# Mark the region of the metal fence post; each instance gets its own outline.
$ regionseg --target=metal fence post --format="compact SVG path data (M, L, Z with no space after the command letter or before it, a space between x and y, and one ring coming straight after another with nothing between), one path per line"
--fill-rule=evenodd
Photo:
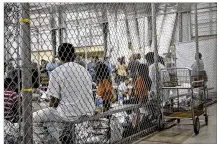
M56 27L55 29L56 25L54 11L55 7L53 6L51 6L50 9L50 19L51 33L51 37L52 41L51 39L52 43L52 52L53 56L56 56Z
M196 51L196 59L198 68L198 72L197 72L199 76L199 56L198 58L199 49L198 34L198 25L197 10L197 2L195 5L195 37Z
M156 14L155 3L153 3L151 4L152 14L152 39L154 40L151 40L155 43L151 43L155 46L153 46L154 52L154 60L156 71L156 75L155 73L156 79L155 77L156 81L156 85L155 83L156 87L156 96L158 97L159 86L159 82L158 78L159 80L158 73L158 56L157 41L156 26Z
M20 45L19 47L20 41L20 25L19 21L18 22L17 20L16 26L16 42L17 46L16 50L17 56L16 62L17 60L18 76L18 94L19 92L20 94L21 88L20 84L21 82L21 78L20 69L21 71L20 64L20 59L21 61L20 52ZM21 108L23 107L19 105L22 105L21 101L20 98L21 100L21 95L19 94L19 95L18 98L19 96L18 102L19 106L18 111L19 109L18 113L19 111L19 122L18 120L19 126L19 137L20 137L22 133L21 132L21 122L22 124L21 120L22 114L20 108ZM17 7L17 13L16 17L17 19L18 21L20 16L20 13L18 13L19 9L19 5L20 6L18 2ZM19 139L18 143L21 143L21 139Z
M63 12L62 11L63 7L61 6L59 6L58 9L58 18L59 30L58 28L59 32L59 44L62 44L63 42L63 33L64 29L63 24Z
M30 9L29 3L22 3L21 5L22 9L21 30L22 50L21 48L22 67L22 98L23 116L22 120L24 125L23 130L23 143L25 144L29 143L29 144L33 143L33 138L32 133L33 135L32 120L32 80L31 76L32 76L30 65L31 67L31 53L30 34L30 20L29 7Z
M139 26L137 12L136 5L136 3L134 7L135 13L135 20L134 18L135 22L135 25L136 29L135 27L137 35L138 43L139 46L138 47L139 52L143 53L142 52L142 50L140 41L140 37Z
M104 59L107 55L108 47L108 41L107 43L108 37L108 30L109 26L108 25L107 15L107 11L106 7L103 11L103 25L102 23L103 27L103 33L104 47Z

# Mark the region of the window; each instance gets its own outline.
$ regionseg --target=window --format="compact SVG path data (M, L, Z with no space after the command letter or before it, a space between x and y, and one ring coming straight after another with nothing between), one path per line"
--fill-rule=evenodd
M197 9L198 29L198 34L199 36L203 36L216 35L217 33L217 5L213 3L201 3L197 5ZM181 23L180 34L179 32L180 38L179 40L183 42L190 41L195 38L195 17L194 12L195 14L194 7L193 7L191 12L185 12L181 13L179 23Z
M198 12L197 18L198 16L198 34L199 36L216 35L217 33L217 25L216 27L217 21L217 9L216 4L210 3L211 4L202 3L197 5L198 9L197 14ZM195 37L195 18L194 11L192 11L191 16L191 33L192 37Z
M181 35L182 38L181 38L183 42L188 41L192 40L191 39L190 30L191 25L190 27L191 20L190 16L191 18L191 13L189 12L184 12L186 13L181 13L181 22L182 28L181 33L182 37Z

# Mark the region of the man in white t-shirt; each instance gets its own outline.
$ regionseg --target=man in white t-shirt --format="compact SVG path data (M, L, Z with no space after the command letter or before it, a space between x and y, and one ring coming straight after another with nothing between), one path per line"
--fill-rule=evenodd
M74 121L81 117L85 115L89 116L94 114L95 106L93 99L92 86L92 79L89 73L85 68L78 64L73 62L75 58L75 50L72 44L64 43L59 46L59 53L58 51L59 59L65 64L63 64L52 71L52 74L50 78L49 85L47 91L47 95L50 96L50 107L45 109L40 110L33 113L33 121L34 123L51 121L50 122Z
M151 79L152 83L151 87L151 91L149 92L154 93L156 93L156 69L154 61L154 54L153 52L149 52L146 56L146 58L149 68L149 75ZM159 56L158 57L158 69L159 85L158 85L160 88L161 84L161 69L165 68L163 58ZM163 94L163 102L166 102L169 98L170 91L168 90L164 90L162 94ZM168 74L167 77L164 78L169 78L169 76Z

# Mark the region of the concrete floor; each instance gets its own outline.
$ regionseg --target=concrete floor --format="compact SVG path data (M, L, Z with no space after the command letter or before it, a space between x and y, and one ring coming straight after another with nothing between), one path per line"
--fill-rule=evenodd
M190 120L181 120L181 124L179 124L169 129L164 130L159 132L156 132L153 134L144 138L143 138L133 143L138 144L186 144L216 144L217 142L217 104L214 104L208 107L209 122L208 126L205 126L204 117L202 116L198 117L200 118L201 129L198 135L194 135L193 126L191 125L182 125L185 124L190 124L193 122Z
M205 127L201 128L199 135L192 137L188 138L187 140L182 143L187 144L217 144L217 104L215 104L213 105L208 108L209 120L209 125L207 126L203 126Z

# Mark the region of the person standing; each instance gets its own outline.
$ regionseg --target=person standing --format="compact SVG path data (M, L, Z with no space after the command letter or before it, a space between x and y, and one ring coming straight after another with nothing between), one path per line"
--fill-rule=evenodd
M137 53L136 56L137 61L140 63L141 63L141 54L139 53Z
M33 65L32 74L32 80L33 88L35 88L35 89L39 87L39 78L38 65L36 62L33 62L32 65Z
M146 59L149 66L149 75L151 79L152 82L151 87L151 96L153 99L155 95L157 96L159 96L155 94L157 91L156 86L156 82L158 83L158 92L162 91L161 90L160 87L162 86L161 77L161 69L164 68L165 68L165 64L163 58L159 56L158 57L158 68L157 72L158 74L158 78L156 78L156 68L154 60L154 52L150 52L145 55L145 59ZM163 99L164 104L167 100L168 101L170 93L170 90L166 89L168 90L163 90L163 94L162 92L163 98ZM167 79L169 78L169 74L165 74L165 78ZM162 98L159 95L160 99ZM158 79L159 82L157 82Z
M146 103L146 102L148 99L148 92L149 92L151 88L152 82L149 76L149 70L147 65L145 64L140 64L138 70L138 77L135 83L134 88L134 94L136 98L137 103L141 104L142 103Z
M134 83L137 79L137 71L139 67L140 64L138 60L137 61L137 56L133 54L131 57L130 62L129 62L127 70L128 70L129 74L129 75L133 80Z
M120 58L122 59L118 59L118 64L116 66L117 74L118 76L117 83L119 86L120 82L124 82L124 81L127 76L127 71L126 73L127 65L125 63L125 57Z
M112 66L113 68L112 64L109 59L111 59L109 57L105 57L104 60L105 65L106 64L108 68L108 72L109 72L111 76L112 73Z
M77 63L85 68L86 68L86 64L82 57L83 56L77 56L75 60L75 63Z
M114 93L112 83L110 77L110 73L108 72L108 68L106 64L101 62L97 63L97 65L95 69L96 70L97 84L97 90L96 94L97 98L101 98L103 101L103 112L108 111L110 109L110 105L112 101Z

